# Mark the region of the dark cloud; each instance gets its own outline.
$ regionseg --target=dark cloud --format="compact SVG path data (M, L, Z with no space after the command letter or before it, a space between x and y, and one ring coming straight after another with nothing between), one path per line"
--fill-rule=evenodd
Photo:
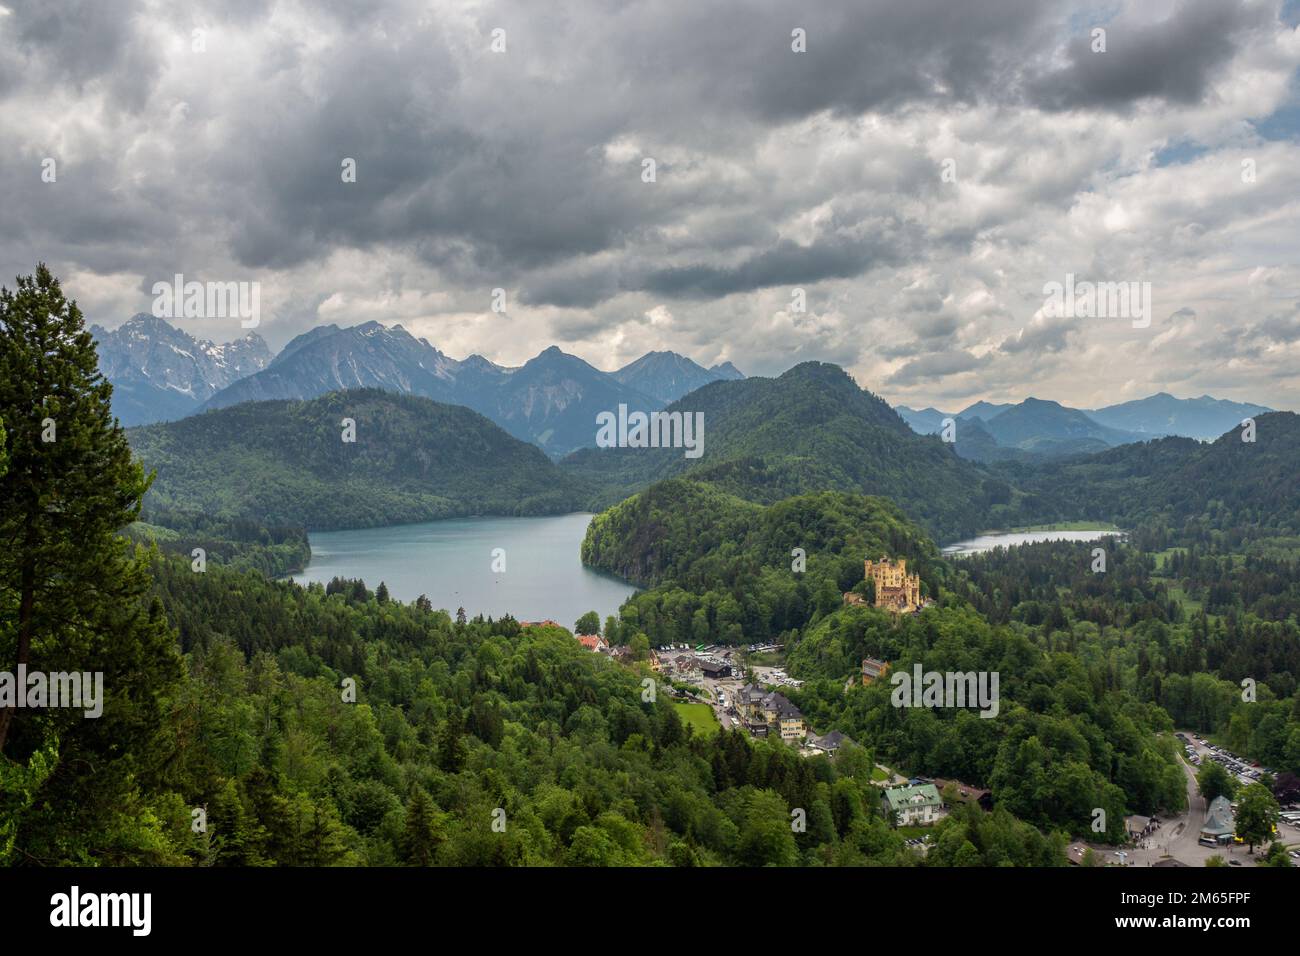
M1093 52L1090 28L1067 44L1068 65L1035 78L1027 85L1031 101L1044 108L1062 110L1085 108L1126 109L1140 100L1155 99L1168 103L1191 104L1202 101L1213 78L1242 45L1243 33L1262 28L1275 19L1274 6L1256 2L1226 3L1221 0L1181 0L1167 19L1158 23L1136 24L1121 21L1098 25L1106 29L1106 52Z
M877 265L894 264L901 261L902 249L888 241L900 232L895 228L888 237L883 235L862 239L830 238L805 246L784 239L766 250L750 256L736 266L682 266L652 271L639 286L640 290L673 298L715 298L741 292L786 285L794 286L835 278L848 278L860 275Z

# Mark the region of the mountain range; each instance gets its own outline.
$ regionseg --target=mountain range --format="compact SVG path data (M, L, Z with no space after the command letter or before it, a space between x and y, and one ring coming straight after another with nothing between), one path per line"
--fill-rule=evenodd
M957 413L946 413L932 407L918 410L899 405L896 412L919 434L941 434L945 419L954 419L957 454L982 461L1019 460L1093 453L1116 446L1168 436L1181 436L1204 440L1213 440L1245 419L1271 411L1268 407L1211 398L1179 399L1165 392L1145 398L1094 410L1082 410L1031 397L1019 403L996 404L980 401Z
M672 352L653 352L610 374L552 345L519 368L502 367L477 354L457 361L398 325L388 327L373 321L350 327L323 325L296 337L274 358L255 334L227 346L213 346L148 315L138 315L114 332L96 329L102 365L115 388L115 409L125 425L176 419L198 411L215 410L250 401L309 399L340 390L370 387L473 408L519 439L531 442L555 458L595 442L597 413L627 405L630 410L653 411L712 380L744 378L729 362L708 369ZM198 363L189 356L220 355L229 352L225 366Z
M221 345L197 339L151 315L141 312L113 331L91 325L90 332L96 341L101 372L113 385L113 410L124 426L185 417L229 384L265 368L272 362L272 353L258 333L250 331L244 338Z

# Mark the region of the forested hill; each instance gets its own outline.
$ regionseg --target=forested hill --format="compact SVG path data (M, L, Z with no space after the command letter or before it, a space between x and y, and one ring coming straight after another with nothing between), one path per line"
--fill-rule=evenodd
M136 456L158 475L145 500L146 510L193 512L317 530L377 526L475 514L541 514L576 510L578 499L572 478L559 470L539 449L513 437L471 409L370 389L336 392L312 400L251 402L183 419L129 430L128 436ZM355 421L355 442L344 442L344 419Z
M658 480L683 474L748 500L769 503L791 495L831 490L888 496L941 540L997 525L1012 494L1004 482L992 478L978 466L957 457L938 437L916 435L884 401L862 389L838 366L811 362L800 364L776 378L757 378L708 384L669 406L669 412L704 413L704 454L698 459L685 459L682 449L585 449L564 460L563 467L601 485L593 506L601 509Z
M1023 500L1028 516L1107 519L1128 527L1161 522L1176 531L1188 526L1214 530L1263 531L1283 535L1300 535L1300 416L1290 412L1274 412L1257 417L1254 442L1244 441L1240 426L1208 444L1185 438L1170 438L1119 447L1088 457L1030 467L1019 465L1003 466L1010 479L1031 496Z
M650 588L630 598L621 610L623 630L629 638L638 628L654 643L759 641L774 638L842 607L843 593L862 583L864 556L906 557L921 574L924 593L935 595L947 572L934 544L887 499L831 491L793 497L765 507L730 496L706 484L679 479L662 482L594 518L581 548L584 562Z

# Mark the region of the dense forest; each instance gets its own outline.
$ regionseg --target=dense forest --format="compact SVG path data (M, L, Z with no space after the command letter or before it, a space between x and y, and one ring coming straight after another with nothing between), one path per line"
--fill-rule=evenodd
M168 423L138 427L128 433L135 454L156 476L144 503L147 510L162 512L197 512L225 518L249 519L269 526L293 526L324 530L406 523L475 514L547 514L574 510L579 499L573 478L560 471L537 447L512 437L478 413L464 407L372 389L332 393L313 400L250 402Z
M657 481L682 475L710 484L737 497L768 504L790 496L828 490L887 496L938 539L958 536L997 524L1012 507L1013 493L1008 482L959 457L937 437L916 435L884 401L858 386L846 372L834 365L807 361L772 379L760 378L710 383L669 406L669 411L701 412L705 422L705 455L696 461L684 458L680 449L584 449L561 462L566 469L599 487L591 501L605 508Z

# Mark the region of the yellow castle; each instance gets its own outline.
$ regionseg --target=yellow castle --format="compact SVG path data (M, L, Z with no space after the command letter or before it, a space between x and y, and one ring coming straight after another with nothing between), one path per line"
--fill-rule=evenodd
M917 610L922 606L919 575L914 573L907 574L906 559L899 559L896 563L887 557L882 557L878 563L869 559L865 560L865 578L875 581L875 606L898 612L909 612Z

